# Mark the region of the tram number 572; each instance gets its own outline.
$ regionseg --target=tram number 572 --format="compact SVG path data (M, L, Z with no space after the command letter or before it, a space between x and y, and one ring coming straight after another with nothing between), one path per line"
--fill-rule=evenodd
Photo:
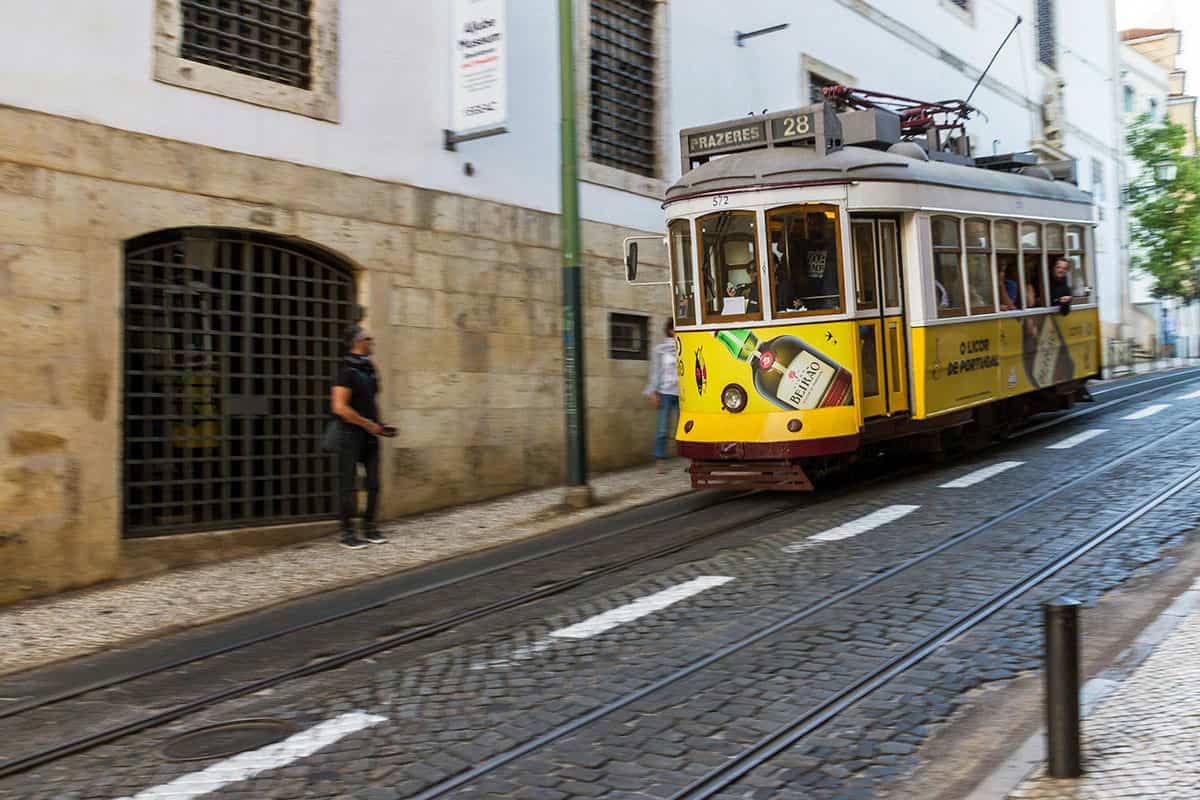
M717 195L712 198L712 203L713 207L727 206L729 202L729 195Z

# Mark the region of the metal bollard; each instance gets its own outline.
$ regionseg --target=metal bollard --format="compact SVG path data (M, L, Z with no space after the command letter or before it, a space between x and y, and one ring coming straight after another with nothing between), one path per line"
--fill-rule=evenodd
M1082 775L1080 741L1080 701L1078 616L1080 602L1067 598L1043 604L1045 646L1046 725L1048 734L1048 773L1053 778L1076 778Z

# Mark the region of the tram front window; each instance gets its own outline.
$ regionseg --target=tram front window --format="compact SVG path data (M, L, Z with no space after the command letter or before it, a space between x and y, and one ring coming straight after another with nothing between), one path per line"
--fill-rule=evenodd
M756 213L748 211L731 211L712 214L698 219L702 267L701 272L705 322L762 319L761 298L758 277L758 264L756 230Z
M838 252L838 214L835 206L809 205L775 209L767 213L770 269L774 307L777 316L818 312L837 313L842 309L840 266Z
M671 281L674 313L677 324L695 324L695 319L692 261L692 244L691 223L687 220L675 220L668 225L670 247Z

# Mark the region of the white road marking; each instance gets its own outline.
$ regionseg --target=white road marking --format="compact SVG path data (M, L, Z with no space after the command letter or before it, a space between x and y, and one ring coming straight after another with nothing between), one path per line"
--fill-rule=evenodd
M1180 400L1185 400L1200 399L1200 390L1187 394L1176 399Z
M1103 434L1107 432L1107 429L1092 429L1067 438L1047 447L1047 449L1069 449Z
M1143 408L1137 411L1131 413L1121 418L1123 420L1135 420L1148 417L1158 413L1170 407L1170 404L1155 404Z
M311 755L348 735L385 721L385 717L354 711L331 719L274 744L240 754L212 765L204 770L184 775L169 783L146 790L121 800L189 800L218 790L229 784L249 779L265 771L280 768Z
M660 592L639 599L631 603L595 616L574 625L551 632L549 636L557 638L578 639L589 638L618 626L666 608L680 601L713 587L722 585L735 579L731 577L717 576L701 576L690 581Z
M528 661L553 646L555 642L547 637L543 637L530 644L517 647L505 658L495 659L473 663L470 668L473 671L481 671L508 668L519 662Z
M784 552L793 553L806 549L816 542L836 541L853 537L895 521L921 508L917 505L892 505L871 513L863 517L817 534L802 541L783 547Z
M1005 461L980 469L949 482L943 484L938 488L967 488L996 475L1026 463L1021 461Z

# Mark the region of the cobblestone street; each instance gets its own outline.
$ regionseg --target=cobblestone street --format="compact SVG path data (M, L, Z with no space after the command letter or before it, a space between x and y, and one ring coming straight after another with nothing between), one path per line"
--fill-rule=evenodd
M1121 525L1112 539L897 674L719 793L725 798L904 798L904 783L923 766L929 737L952 719L970 715L980 690L996 692L1040 668L1039 603L1069 593L1089 605L1133 578L1171 568L1174 551L1197 540L1200 514L1193 483L1133 519L1129 514L1199 468L1200 403L1193 380L1140 399L1101 401L1058 424L970 457L791 503L742 507L743 522L715 523L710 537L516 609L456 625L453 633L380 652L342 667L197 709L161 726L0 781L0 796L18 798L171 797L140 793L157 786L195 793L200 785L224 797L412 797L669 798L793 721L837 701L849 688L968 615L1000 588L1110 525ZM24 753L55 743L68 723L80 735L169 706L187 681L236 687L240 668L234 658L222 683L200 662L131 692L117 685L104 707L70 702L0 720L0 735ZM206 766L166 761L159 754L172 737L207 725L249 718L277 718L298 732L284 743ZM1096 785L1125 780L1141 748L1101 733L1121 723L1087 722ZM481 603L514 589L513 581L540 582L537 570L480 585ZM1119 692L1106 701L1137 709L1153 727L1156 695L1121 703ZM1013 797L1058 797L1063 788L1036 779ZM1152 657L1142 668L1154 672L1176 662L1178 688L1189 667L1180 657ZM371 628L348 623L339 631L347 646ZM1163 399L1162 413L1139 415L1150 399ZM1185 725L1190 705L1178 704L1174 724ZM612 546L599 539L593 547L601 559Z

